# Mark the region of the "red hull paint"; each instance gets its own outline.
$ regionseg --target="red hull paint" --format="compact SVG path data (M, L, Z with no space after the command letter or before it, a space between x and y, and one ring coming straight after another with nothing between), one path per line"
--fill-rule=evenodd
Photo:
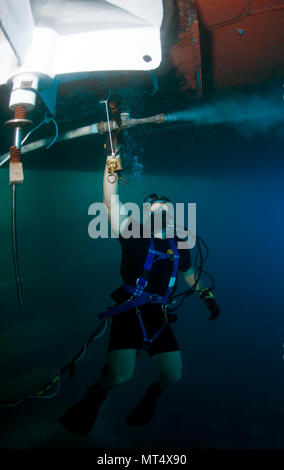
M203 86L209 81L214 88L219 89L259 83L270 79L284 76L284 0L219 0L176 0L179 21L178 30L178 42L172 46L171 51L172 62L180 82L180 87L185 91L195 92L197 97L201 95Z

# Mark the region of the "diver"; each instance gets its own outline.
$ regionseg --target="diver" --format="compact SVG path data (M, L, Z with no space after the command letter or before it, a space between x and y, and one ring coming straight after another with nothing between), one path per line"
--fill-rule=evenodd
M59 421L69 431L86 436L91 430L97 418L100 407L112 388L128 381L133 377L137 355L142 350L146 350L154 362L158 370L158 377L147 389L141 402L131 411L126 421L128 425L135 426L147 425L154 415L159 397L168 389L176 384L182 378L182 359L181 352L170 323L176 319L168 311L167 301L176 288L178 271L181 272L187 285L194 288L216 319L219 309L212 293L197 279L191 263L190 249L177 249L178 238L176 234L171 238L167 238L165 229L169 221L165 215L168 210L169 198L153 193L143 201L149 203L150 209L149 216L152 220L158 211L163 211L162 226L157 228L152 222L150 237L143 237L143 225L133 219L131 223L139 223L141 236L137 238L125 238L119 228L118 237L122 253L121 267L120 271L124 284L110 295L115 302L116 307L110 308L111 326L106 362L97 381L89 387L84 398L64 413ZM107 157L103 183L104 203L108 210L108 215L112 230L117 232L117 227L121 228L128 215L123 209L123 204L116 198L118 208L111 204L112 196L118 195L118 181L110 182L107 163L111 157Z

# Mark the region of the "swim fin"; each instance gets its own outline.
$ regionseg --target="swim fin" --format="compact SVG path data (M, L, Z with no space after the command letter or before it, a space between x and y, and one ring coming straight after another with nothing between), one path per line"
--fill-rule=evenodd
M157 403L159 397L163 391L158 382L153 382L147 390L142 400L133 410L128 416L126 421L128 425L135 426L146 425L152 418L154 416Z
M102 390L97 382L89 388L85 397L80 401L69 409L60 417L59 421L68 431L82 435L87 436L91 430L96 421L98 414L99 409L102 403L105 399L107 395L107 390Z

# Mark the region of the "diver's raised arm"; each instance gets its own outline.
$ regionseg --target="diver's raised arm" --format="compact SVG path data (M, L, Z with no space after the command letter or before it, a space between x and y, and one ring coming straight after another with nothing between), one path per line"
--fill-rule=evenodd
M107 165L107 161L112 159L113 157L112 156L108 156L106 160L103 183L103 201L107 208L109 212L109 216L110 216L111 208L111 196L116 195L118 195L118 184L117 180L114 182L109 182L108 178L109 174L108 168Z

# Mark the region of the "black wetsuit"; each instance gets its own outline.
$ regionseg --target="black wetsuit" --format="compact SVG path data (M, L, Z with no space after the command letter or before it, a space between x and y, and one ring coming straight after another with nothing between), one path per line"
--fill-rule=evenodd
M113 317L111 327L108 351L119 349L135 349L139 351L142 347L143 343L143 337L141 327L135 309L121 313ZM121 236L119 238L122 251L121 270L120 270L123 281L135 287L137 278L142 275L144 265L147 255L150 242L149 238L132 238L126 239ZM164 295L168 288L169 280L171 276L173 263L170 259L157 260L153 265L148 280L148 284L146 290L154 294ZM164 320L165 315L160 304L155 304L152 303L139 307L147 332L148 338L152 337L161 326ZM171 327L169 323L147 351L151 355L164 352L179 350L179 346ZM190 249L178 249L179 255L179 271L186 272L191 266ZM112 293L111 297L120 304L131 296L122 287ZM155 249L166 253L170 247L168 239L154 238L154 243ZM179 238L175 238L177 243ZM176 283L174 289L176 289Z

